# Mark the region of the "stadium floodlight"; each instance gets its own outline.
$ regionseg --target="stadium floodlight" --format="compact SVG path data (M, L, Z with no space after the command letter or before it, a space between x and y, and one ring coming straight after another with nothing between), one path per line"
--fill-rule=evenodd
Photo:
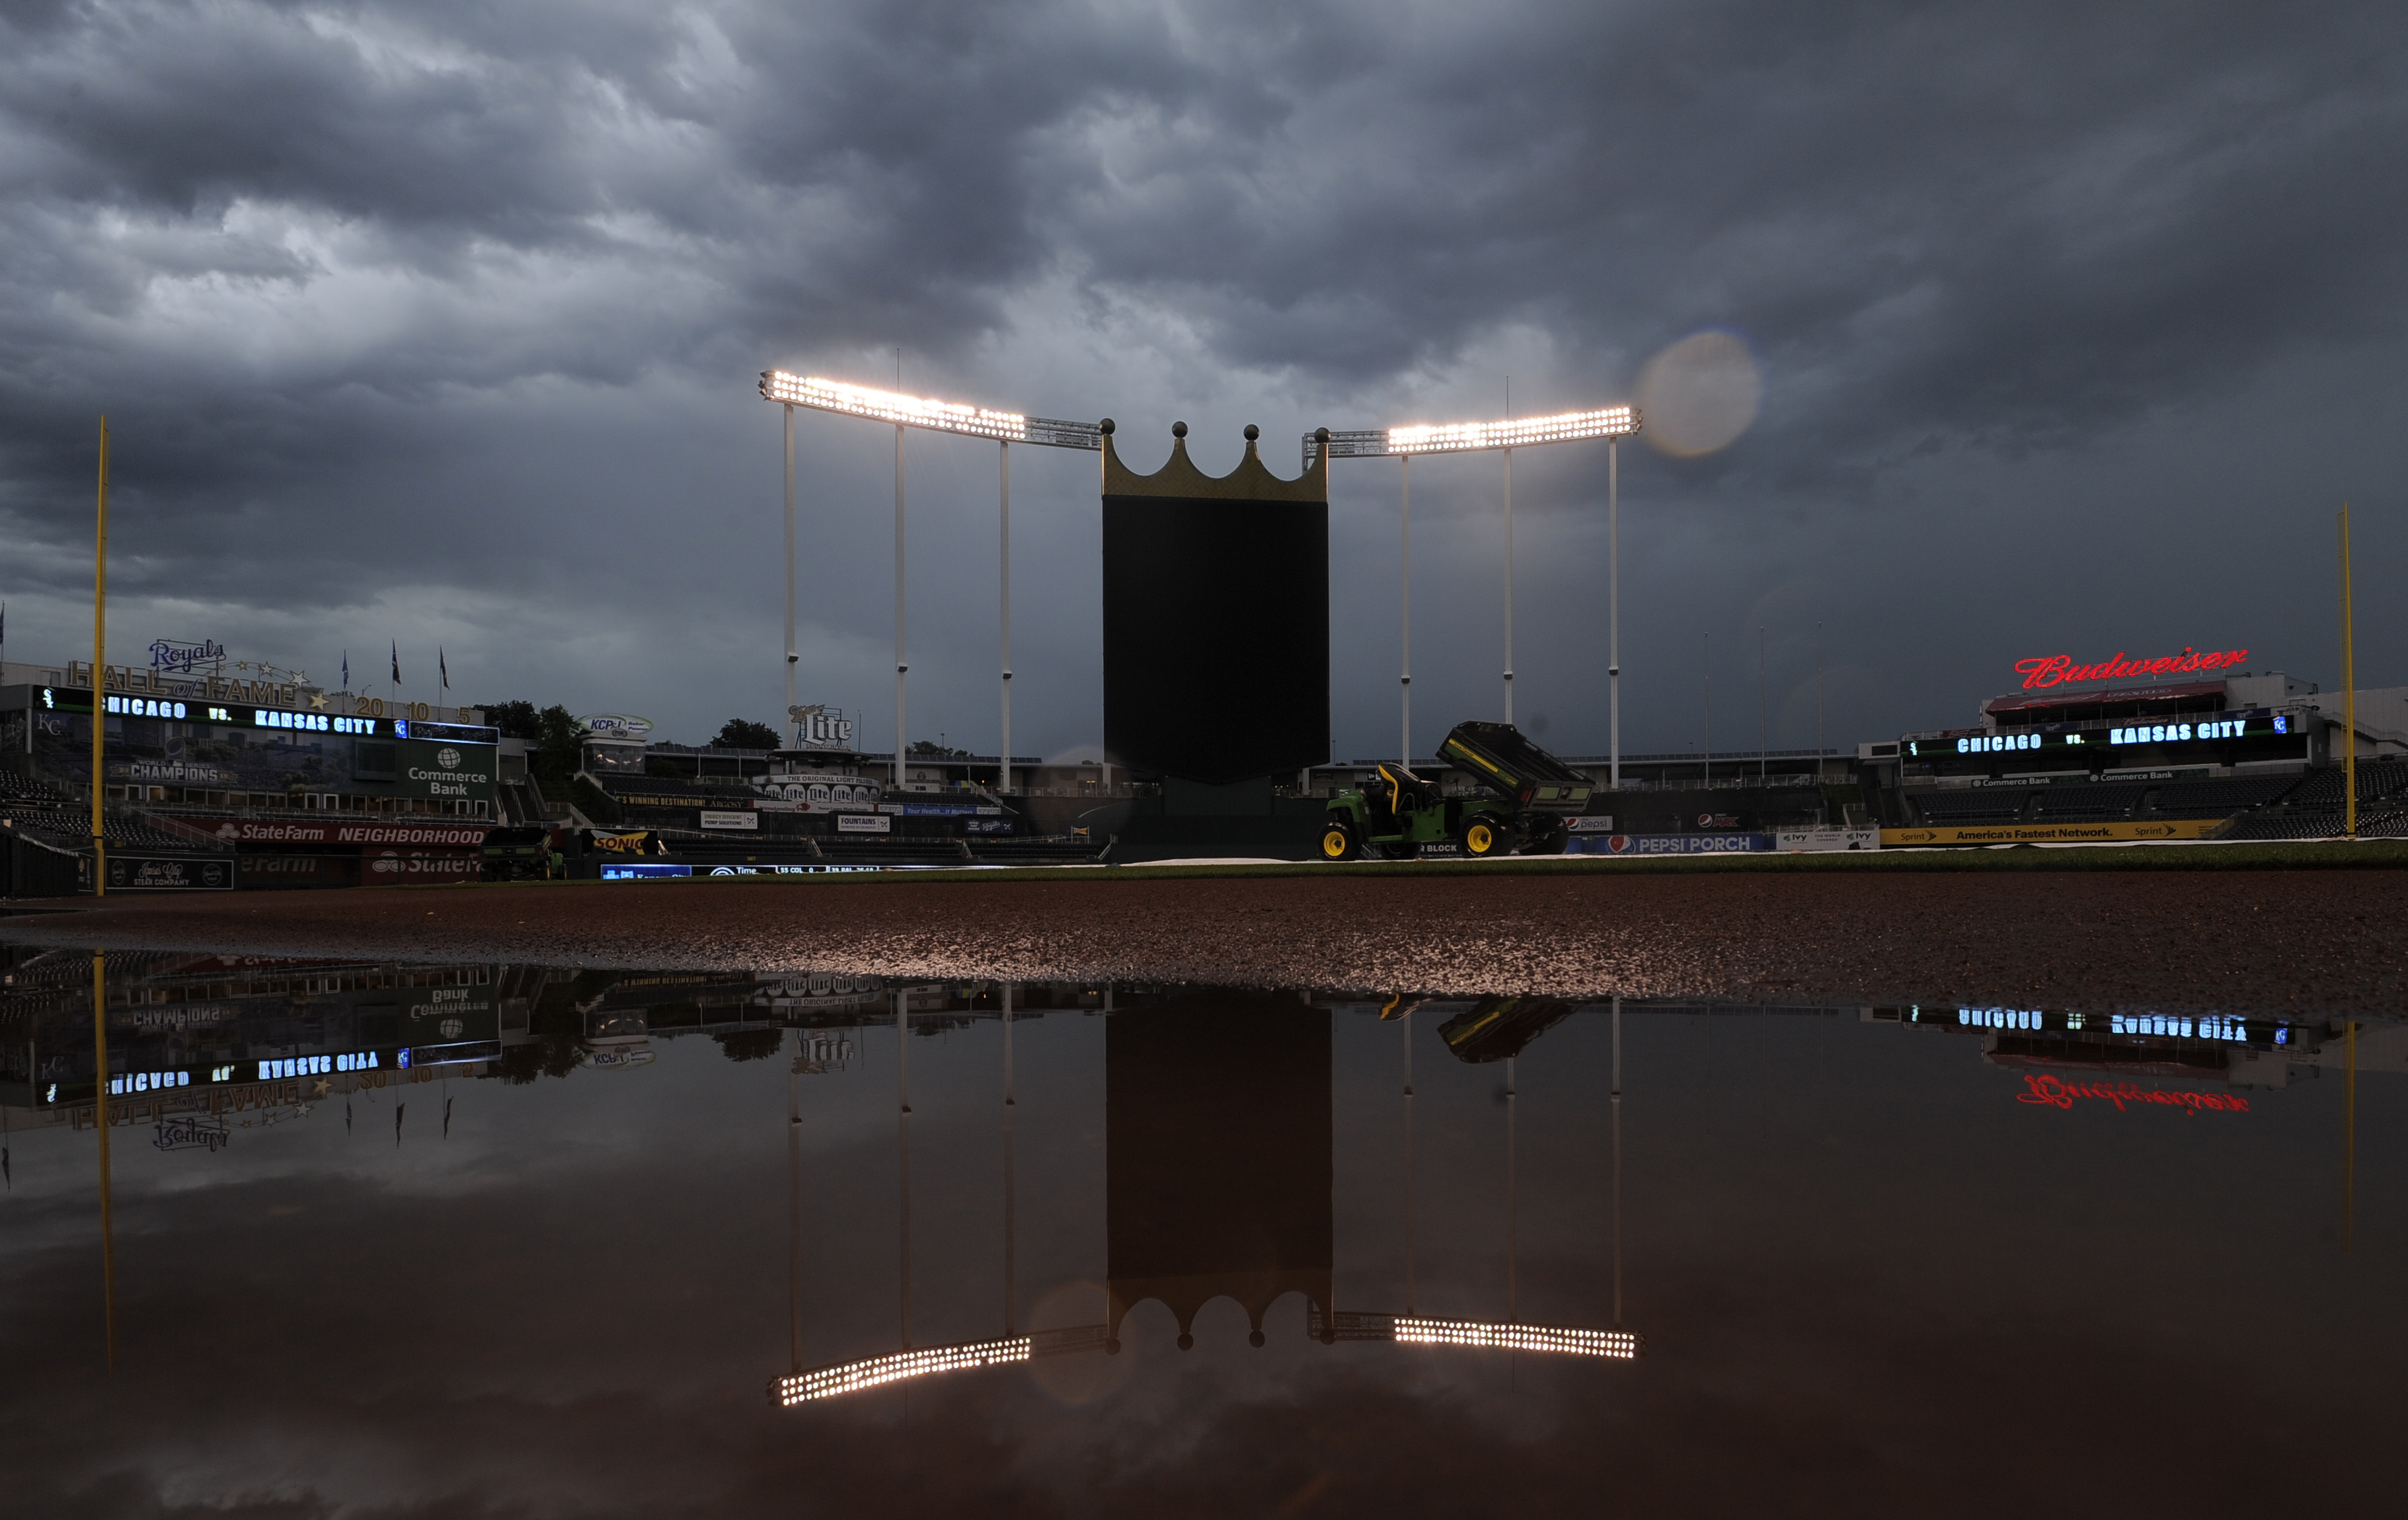
M1577 1355L1628 1360L1637 1358L1641 1343L1635 1333L1543 1326L1519 1323L1492 1324L1399 1316L1393 1321L1393 1338L1398 1343L1441 1345Z
M905 701L907 672L904 583L904 429L913 427L997 441L1001 451L1001 688L1002 713L998 784L1003 792L1010 789L1009 524L1009 448L1013 442L1100 452L1104 435L1099 424L1044 418L772 370L760 373L759 395L784 408L785 436L786 609L786 695L789 710L796 707L796 624L793 409L797 406L888 423L896 427L896 737L892 771L896 791L902 790L907 748ZM790 720L789 744L796 742Z
M1329 431L1326 446L1330 458L1399 457L1403 479L1403 504L1399 510L1404 542L1406 629L1401 680L1403 722L1401 761L1411 764L1409 590L1410 560L1410 459L1417 454L1501 451L1505 460L1505 622L1504 718L1512 722L1512 451L1517 447L1602 438L1609 442L1609 707L1611 786L1619 789L1618 625L1618 443L1641 430L1640 409L1625 405L1540 417L1490 422ZM1302 444L1305 466L1310 469L1322 444L1318 434L1307 434Z
M1098 424L1037 417L772 370L760 375L760 395L768 400L896 424L1016 443L1100 452L1103 437Z
M1030 1358L1032 1340L1022 1336L905 1351L831 1366L776 1379L770 1389L773 1401L784 1408L938 1373L1024 1362Z
M1595 438L1617 440L1637 434L1642 423L1638 409L1626 405L1545 417L1444 424L1418 424L1380 429L1331 431L1328 447L1332 459L1490 451ZM1307 468L1314 460L1318 441L1312 434L1302 438Z

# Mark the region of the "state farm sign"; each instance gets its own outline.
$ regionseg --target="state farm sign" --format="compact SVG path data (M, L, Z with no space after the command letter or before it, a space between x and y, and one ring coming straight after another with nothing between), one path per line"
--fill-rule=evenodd
M481 846L491 826L483 825L361 825L332 823L284 823L250 820L227 820L212 828L200 825L210 837L227 843L249 844L326 845L330 844L413 845L461 848Z
M2198 652L2187 646L2180 655L2132 661L2121 651L2111 660L2091 665L2075 666L2069 655L2031 657L2016 662L2014 669L2025 676L2023 689L2047 688L2060 684L2115 680L2142 676L2219 670L2239 666L2248 658L2247 649L2216 652Z

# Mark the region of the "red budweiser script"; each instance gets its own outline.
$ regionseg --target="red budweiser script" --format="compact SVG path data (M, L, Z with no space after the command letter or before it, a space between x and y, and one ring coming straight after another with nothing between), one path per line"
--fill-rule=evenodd
M2129 1106L2152 1105L2175 1107L2188 1111L2249 1111L2246 1099L2238 1096L2142 1088L2129 1083L2067 1083L2054 1075L2026 1076L2028 1091L2017 1097L2018 1102L2070 1108L2077 1097L2110 1101L2121 1111Z
M2187 646L2180 655L2154 659L2131 660L2121 651L2110 661L2093 665L2075 666L2069 655L2032 657L2018 661L2014 668L2024 675L2023 689L2044 688L2065 683L2076 683L2150 675L2217 670L2243 664L2249 652L2245 650L2204 653Z

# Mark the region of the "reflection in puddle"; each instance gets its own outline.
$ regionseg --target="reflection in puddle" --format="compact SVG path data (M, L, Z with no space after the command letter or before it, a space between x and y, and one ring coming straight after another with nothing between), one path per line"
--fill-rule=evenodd
M1829 1408L1821 1379L1854 1390L1827 1434L1849 1451L1928 1417L1972 1429L1998 1414L1983 1377L1920 1378L2005 1325L2088 1342L2154 1376L2215 1380L2243 1404L2300 1375L2340 1387L2404 1343L2387 1299L2316 1310L2336 1263L2398 1257L2398 1119L2356 1098L2358 1075L2408 1073L2408 1024L2233 1011L2206 1017L1965 1005L1821 1008L884 980L837 975L636 972L108 954L97 1026L90 952L0 951L0 1165L17 1227L4 1239L21 1366L101 1367L120 1315L132 1330L117 1375L160 1393L217 1367L212 1315L265 1316L457 1395L556 1402L647 1393L696 1413L737 1393L773 1424L728 1437L770 1453L805 1439L824 1467L868 1420L1064 1451L1118 1475L1161 1421L1285 1441L1241 1412L1294 1410L1300 1429L1373 1404L1413 1442L1454 1441L1485 1422L1589 1481L1646 1448ZM2195 1357L2183 1336L2255 1303L2289 1326ZM170 1427L135 1416L122 1434L164 1492L185 1469ZM447 1242L408 1271L381 1272L361 1245L416 1235ZM2165 1302L2101 1309L2090 1285L2103 1276L2161 1283ZM2230 1238L2233 1191L2279 1177L2252 1205L2253 1234ZM70 1384L34 1379L10 1398L20 1414ZM103 1108L120 1144L101 1174L91 1147ZM237 1379L220 1437L247 1439ZM113 1174L116 1229L93 1233ZM2068 1417L2112 1414L2071 1389Z

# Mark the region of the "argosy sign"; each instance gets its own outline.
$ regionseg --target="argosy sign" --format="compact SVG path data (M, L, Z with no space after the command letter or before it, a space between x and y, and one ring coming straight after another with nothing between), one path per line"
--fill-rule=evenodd
M2131 660L2120 650L2113 659L2091 665L2077 666L2065 654L2026 658L2015 663L2014 669L2025 676L2022 685L2027 690L2067 684L2152 675L2223 670L2244 663L2248 654L2247 649L2206 653L2186 646L2180 655L2152 659Z

